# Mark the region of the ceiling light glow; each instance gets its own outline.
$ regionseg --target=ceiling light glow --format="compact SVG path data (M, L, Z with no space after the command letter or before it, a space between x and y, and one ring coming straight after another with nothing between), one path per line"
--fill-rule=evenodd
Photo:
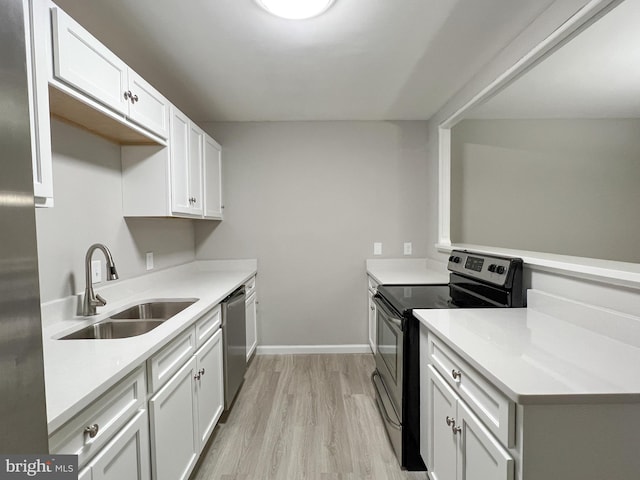
M259 5L272 14L287 19L305 19L314 17L323 13L333 4L335 0L256 0Z

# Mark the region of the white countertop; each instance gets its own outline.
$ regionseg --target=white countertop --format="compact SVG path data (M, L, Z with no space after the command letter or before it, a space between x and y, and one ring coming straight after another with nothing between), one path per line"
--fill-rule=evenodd
M243 284L257 272L257 261L213 261L195 262L129 280L111 282L102 289L97 289L108 301L108 305L99 309L99 315L92 317L65 317L61 312L68 310L73 298L43 304L43 343L47 412L49 433L52 433L133 370L144 363L147 358L159 350L239 286ZM112 313L144 300L181 298L199 299L194 304L146 334L130 338L107 340L56 340L61 336L107 317Z
M523 404L544 403L597 403L640 402L640 319L609 310L569 301L530 289L527 308L492 309L414 310L414 315L432 332L447 344L515 402Z
M396 285L409 284L445 284L449 282L449 276L445 264L426 259L407 258L401 259L367 259L366 264L367 274L371 276L378 284Z

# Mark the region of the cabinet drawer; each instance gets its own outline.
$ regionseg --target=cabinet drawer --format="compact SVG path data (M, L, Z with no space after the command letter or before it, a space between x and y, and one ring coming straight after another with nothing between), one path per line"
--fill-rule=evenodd
M51 452L57 454L73 454L78 455L78 466L82 466L110 440L146 401L145 373L143 368L140 368L110 390L50 436L49 443ZM96 435L92 438L84 429L96 427Z
M195 328L191 327L161 350L148 361L149 377L149 389L151 393L155 392L180 369L195 352L196 344Z
M221 325L221 306L218 305L211 309L197 321L195 326L196 332L196 347L198 348L204 344L208 338L210 338Z
M508 447L514 446L515 430L515 404L498 389L473 368L450 348L429 332L428 341L428 363L433 365L436 370L445 378L447 382L462 399L468 404L471 409L496 436L496 437Z
M254 275L245 285L245 294L246 298L248 298L255 292L256 284L256 278Z

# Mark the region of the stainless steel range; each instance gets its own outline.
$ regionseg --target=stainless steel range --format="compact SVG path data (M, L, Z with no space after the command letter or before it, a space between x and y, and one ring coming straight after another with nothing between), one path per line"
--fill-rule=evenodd
M376 369L372 375L377 403L393 448L402 467L408 470L427 470L419 454L419 426L420 422L418 322L410 312L414 309L490 308L524 307L525 303L523 284L523 260L516 258L504 257L454 250L449 258L448 265L450 280L448 284L428 285L380 285L374 297L377 309L377 342L375 355Z

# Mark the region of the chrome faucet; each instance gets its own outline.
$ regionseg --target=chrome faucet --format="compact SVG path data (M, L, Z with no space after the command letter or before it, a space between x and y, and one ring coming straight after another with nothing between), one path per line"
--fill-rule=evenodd
M97 243L90 246L86 254L85 261L85 275L86 285L83 303L83 309L82 314L85 316L96 315L96 307L106 305L106 300L98 294L94 293L91 275L91 261L93 253L97 249L101 250L104 254L106 259L107 277L107 281L115 280L119 279L111 253L107 247L102 244Z

